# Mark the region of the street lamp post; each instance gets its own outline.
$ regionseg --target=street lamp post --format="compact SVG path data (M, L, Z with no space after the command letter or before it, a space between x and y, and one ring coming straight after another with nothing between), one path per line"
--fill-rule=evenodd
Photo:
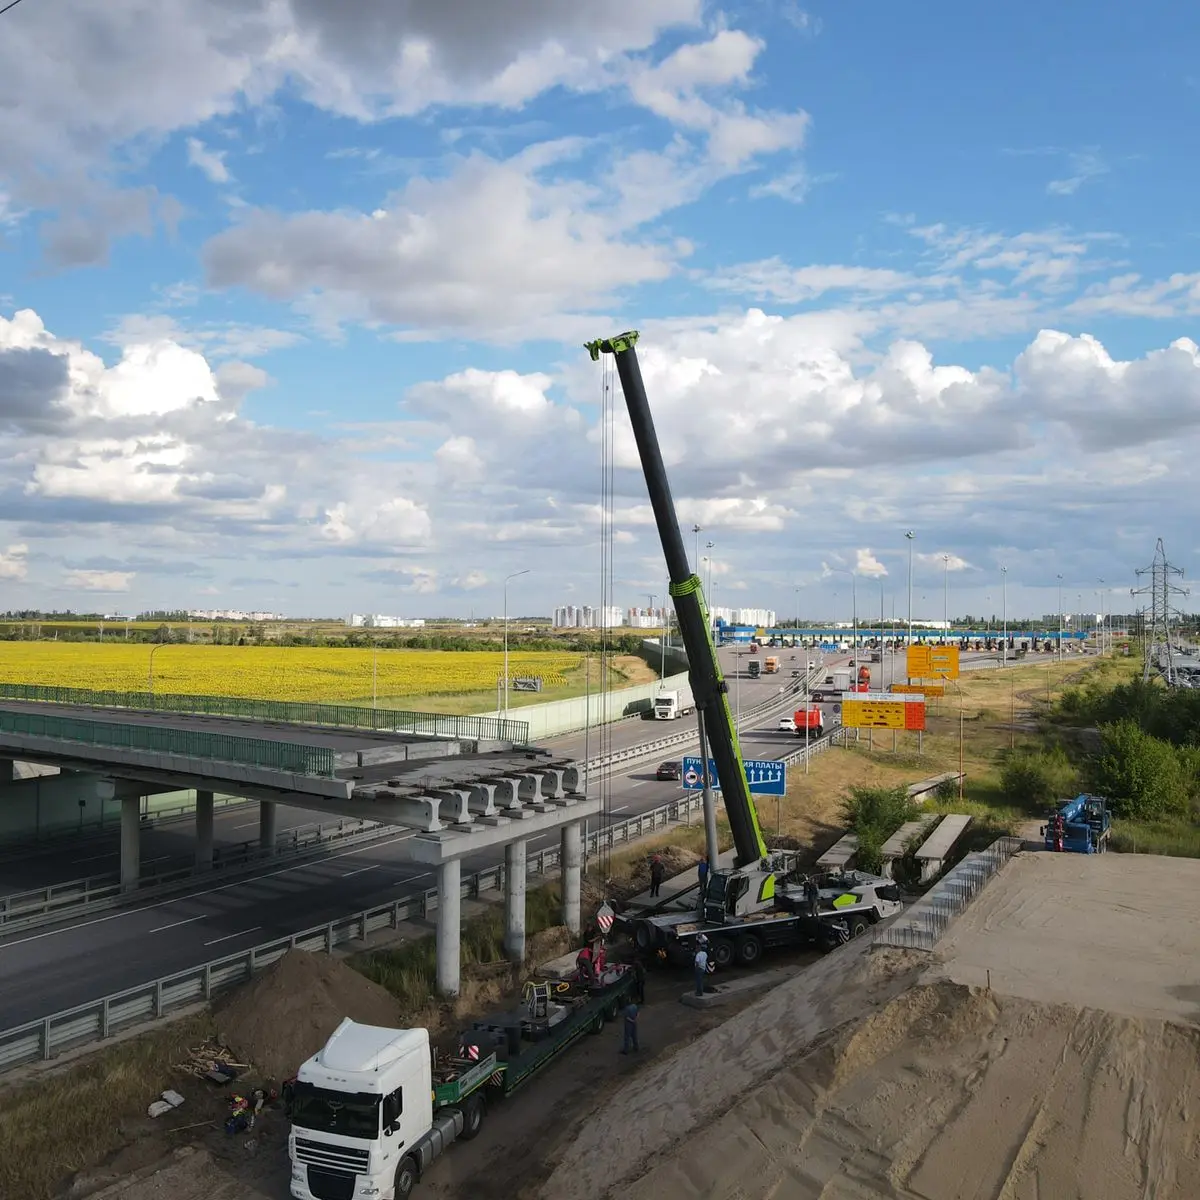
M1063 618L1062 587L1063 575L1058 573L1057 578L1058 584L1058 633L1057 656L1058 663L1061 667L1062 655L1062 644L1064 623Z
M908 565L908 626L906 648L912 644L913 628L913 609L912 605L913 587L913 544L916 534L911 530L904 533L909 546Z
M859 662L857 610L856 589L856 573L850 569L840 568L830 568L839 573L845 573L850 576L852 583L852 609L853 653L854 685L857 686L857 673Z
M1002 576L1002 612L1003 630L1002 653L1002 666L1006 666L1007 660L1008 637L1007 624L1006 597L1007 567L1002 565L1000 569Z
M692 529L694 536L694 556L693 561L695 573L698 575L700 570L699 542L699 535L703 528L698 524L694 524Z
M715 543L711 541L706 541L706 548L710 553L706 556L707 564L707 579L705 589L706 597L711 590L714 563L711 551L715 547Z
M149 658L148 692L153 697L154 683L154 656L162 647L164 643L160 643L152 647Z
M944 570L944 627L943 642L944 642L949 630L949 625L948 582L948 578L950 558L949 554L943 554Z
M1105 585L1105 580L1101 578L1097 581L1101 584L1101 589L1099 593L1101 622L1100 623L1100 655L1103 657L1106 653L1106 614L1105 593L1104 589Z
M504 719L508 719L509 705L510 679L509 670L509 635L507 601L508 583L515 578L531 572L529 568L506 575L503 584L503 614L504 632L503 636L504 662L504 676L503 685L504 689L503 706Z

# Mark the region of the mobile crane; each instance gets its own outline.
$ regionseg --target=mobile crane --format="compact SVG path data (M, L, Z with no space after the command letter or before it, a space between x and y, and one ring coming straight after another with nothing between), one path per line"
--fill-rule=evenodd
M749 965L765 950L777 946L814 943L830 949L850 936L856 920L864 927L900 909L899 891L887 880L862 877L835 892L827 910L818 902L801 904L801 891L786 888L776 877L793 869L791 854L769 852L748 782L728 692L711 633L711 625L700 582L690 568L635 349L638 333L632 331L585 345L594 362L606 353L614 356L669 573L670 589L689 662L689 677L695 705L702 713L734 841L734 871L719 871L713 862L699 906L699 917L680 913L638 919L633 932L641 949L687 950L702 934L709 937L719 966L736 958Z

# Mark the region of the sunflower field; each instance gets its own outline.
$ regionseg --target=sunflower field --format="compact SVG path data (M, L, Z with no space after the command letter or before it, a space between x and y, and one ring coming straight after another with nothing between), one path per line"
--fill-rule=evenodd
M374 662L376 691L379 699L495 692L503 673L504 653L496 651L379 650L346 648L177 645L45 642L0 642L0 682L127 691L148 691L152 651L154 692L330 703L372 703ZM546 692L569 684L568 674L582 667L582 656L571 652L511 651L509 657L512 676L541 676Z

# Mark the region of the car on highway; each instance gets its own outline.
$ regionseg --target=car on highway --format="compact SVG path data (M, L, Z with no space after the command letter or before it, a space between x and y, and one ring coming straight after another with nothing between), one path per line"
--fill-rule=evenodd
M779 719L778 726L778 730L795 733L795 722L793 717L789 716L784 716Z
M677 781L681 779L682 775L682 770L681 763L676 760L670 760L659 764L656 771L656 779L660 781Z

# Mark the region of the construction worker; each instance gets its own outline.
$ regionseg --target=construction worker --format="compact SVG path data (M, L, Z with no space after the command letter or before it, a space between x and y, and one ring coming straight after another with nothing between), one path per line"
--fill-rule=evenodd
M631 1050L635 1052L639 1051L638 1030L638 1020L639 1008L636 1002L630 1001L623 1010L623 1039L622 1054L628 1054Z
M814 878L810 876L804 881L804 897L808 904L811 917L817 917L819 914L819 888Z
M698 870L699 884L701 900L703 899L706 884L709 871L709 865L707 860L702 858L698 865Z
M698 941L698 947L694 959L695 994L702 997L705 993L705 977L708 971L708 942L705 935L701 935Z
M595 982L595 968L591 946L586 945L577 953L576 966L579 982L583 985L589 987Z
M665 877L665 868L661 856L656 853L651 860L650 869L650 896L654 898L659 896L662 883Z

